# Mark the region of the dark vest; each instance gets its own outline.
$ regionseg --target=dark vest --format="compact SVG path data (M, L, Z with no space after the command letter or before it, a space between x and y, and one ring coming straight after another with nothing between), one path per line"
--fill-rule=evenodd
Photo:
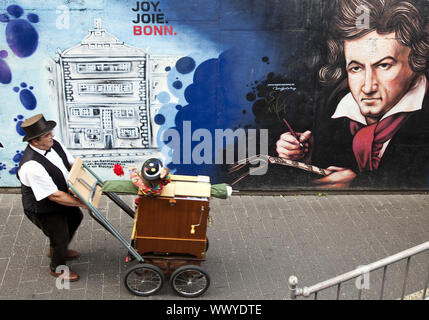
M59 190L68 193L68 187L61 170L40 154L34 150L28 145L24 152L24 153L20 162L18 171L25 162L32 160L41 164L46 170ZM22 201L24 209L33 212L47 213L48 212L55 212L64 209L64 206L45 198L40 201L37 201L31 188L26 186L21 183ZM53 148L61 158L66 168L70 171L71 167L68 162L66 154L59 143L54 140Z

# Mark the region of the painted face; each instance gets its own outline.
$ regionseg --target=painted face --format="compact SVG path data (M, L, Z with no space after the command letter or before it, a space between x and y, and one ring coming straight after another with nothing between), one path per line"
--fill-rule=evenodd
M36 147L42 150L47 150L53 146L53 139L54 135L53 135L52 131L50 131L46 133L39 137L39 139L35 139L34 142L35 147Z
M408 59L411 49L400 44L396 39L395 33L381 35L374 31L358 39L344 41L344 47L346 63L346 68L348 75L348 83L352 94L360 109L361 114L366 118L369 124L377 122L386 113L397 104L409 89L413 81L416 77L416 73L412 71L409 65Z

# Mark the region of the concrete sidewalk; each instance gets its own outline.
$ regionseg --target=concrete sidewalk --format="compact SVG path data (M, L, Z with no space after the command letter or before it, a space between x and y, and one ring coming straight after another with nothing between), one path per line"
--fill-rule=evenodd
M206 261L201 265L211 277L211 285L208 291L197 299L259 299L284 299L288 297L288 276L293 275L298 276L300 286L308 286L401 251L429 240L429 195L420 194L366 195L288 196L234 196L227 200L211 199L211 214L214 223L208 229L210 244ZM54 279L48 272L49 259L45 255L49 245L45 236L23 214L20 194L0 194L0 299L127 299L184 299L175 295L167 283L160 292L147 298L137 297L128 292L123 283L123 278L130 265L125 263L126 249L86 213L71 247L80 251L82 257L69 263L73 271L79 273L81 280L70 284L70 290L57 290ZM101 211L125 238L130 238L134 221L104 195L99 207ZM428 275L429 251L411 259L407 294L421 290ZM395 299L400 297L405 271L405 260L388 268L384 298ZM363 292L362 299L378 299L381 284L382 270L371 273L370 289ZM342 299L355 299L358 294L353 280L342 286ZM334 299L337 290L331 289L319 294L318 299ZM135 197L125 195L124 200L131 205Z

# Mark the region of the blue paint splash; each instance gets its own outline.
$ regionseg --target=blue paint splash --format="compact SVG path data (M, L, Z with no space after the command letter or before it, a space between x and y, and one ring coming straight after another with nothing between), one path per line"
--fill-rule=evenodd
M18 171L19 167L18 168L18 164L15 164L15 166L9 170L9 174L14 175L16 175Z
M31 13L27 15L27 19L31 22L34 23L38 23L39 21L39 16L35 14Z
M22 115L17 115L17 117L13 119L16 124L16 129L17 133L21 136L25 136L25 131L22 129L21 124L22 124L24 120L24 116Z
M12 78L12 73L10 68L8 64L3 59L7 58L8 56L8 52L4 50L1 50L0 53L0 83L4 84L8 84L11 82Z
M19 18L23 15L24 11L19 5L11 5L7 7L7 13L16 19L10 19L7 14L0 14L0 22L7 23L5 32L6 36L6 40L10 48L17 57L24 58L30 56L37 50L39 37L38 33L32 24L40 21L38 15L31 13L27 15L27 19Z
M16 175L18 171L19 167L18 168L19 162L20 162L23 155L24 151L17 150L16 153L12 159L12 161L15 163L14 167L9 170L9 174L14 175Z
M217 124L214 120L218 118L217 111L217 102L219 78L219 59L210 59L200 64L195 71L192 84L187 87L184 92L185 98L188 103L186 106L176 105L174 109L178 110L175 120L175 125L174 129L178 131L179 135L183 138L183 121L191 121L192 131L202 128L209 130L213 137ZM180 174L199 175L208 175L213 178L216 172L214 164L204 164L196 166L195 164L183 164L183 141L181 141L181 150L173 150L170 156L180 158L180 164L174 164L172 163L168 165L170 169L175 170ZM201 142L191 142L191 150ZM213 151L212 158L212 163L214 163L215 155Z
M19 150L17 150L16 153L12 159L15 163L19 163L20 162L24 152Z
M176 69L179 73L183 74L187 74L192 72L195 68L196 64L194 59L190 57L182 57L184 58L180 58L176 63Z
M168 92L162 91L164 92L160 92L157 96L157 100L162 103L165 104L167 104L170 100L170 96Z
M183 83L181 81L177 80L178 81L173 82L173 84L172 84L175 89L179 90L183 87Z
M1 162L0 163L0 172L1 174L1 171L3 171L7 169L6 164L5 164ZM1 175L0 175L0 179L1 179Z
M164 124L166 120L164 116L160 114L156 114L158 115L155 115L154 119L155 123L159 125L163 125Z
M222 53L218 58L208 59L197 66L193 75L193 82L186 87L183 91L186 103L175 105L177 112L173 129L177 131L181 138L181 150L172 150L171 159L180 159L180 164L169 163L169 169L176 170L177 174L192 175L209 175L213 184L228 181L226 164L219 165L215 164L216 156L224 158L226 149L225 140L221 146L221 150L215 150L215 133L216 129L224 130L229 129L233 130L254 128L259 130L260 126L255 121L255 116L250 112L251 104L246 98L247 89L242 80L248 77L254 67L254 62L239 60L242 55L241 50L229 50ZM188 150L194 151L196 146L201 146L202 141L183 141L184 136L183 121L190 121L192 134L199 129L206 129L211 133L211 163L196 164L191 160L191 164L184 164L183 143L189 143ZM176 70L181 72L195 70L188 59L188 70L182 65L187 59L181 61L183 62L176 64ZM171 141L162 136L158 139L169 147ZM168 128L165 124L160 130L161 136ZM236 139L233 146L234 150L238 151ZM209 142L205 146L209 146Z
M7 11L8 13L16 18L18 18L23 15L24 11L19 5L11 5L7 7Z
M14 91L18 93L19 91L19 96L21 103L24 107L25 109L29 110L33 110L35 109L37 105L37 101L35 95L30 91L34 88L31 85L27 90L27 84L24 82L20 84L21 89L18 87L14 87L13 90Z

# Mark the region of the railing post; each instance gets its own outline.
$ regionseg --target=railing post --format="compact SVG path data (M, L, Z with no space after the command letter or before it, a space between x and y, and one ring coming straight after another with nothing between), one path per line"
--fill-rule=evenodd
M407 262L406 266L405 275L403 286L401 298L401 300L404 300L406 289L407 282L408 278L409 267L411 258L411 256L407 258Z
M296 300L297 292L298 291L297 287L298 281L297 277L293 276L290 276L288 280L289 286L289 299L292 300Z
M426 296L429 284L429 272L428 274L428 276L426 280L424 288L422 294L422 300L425 300L426 298ZM429 264L428 266L428 271L429 271Z

